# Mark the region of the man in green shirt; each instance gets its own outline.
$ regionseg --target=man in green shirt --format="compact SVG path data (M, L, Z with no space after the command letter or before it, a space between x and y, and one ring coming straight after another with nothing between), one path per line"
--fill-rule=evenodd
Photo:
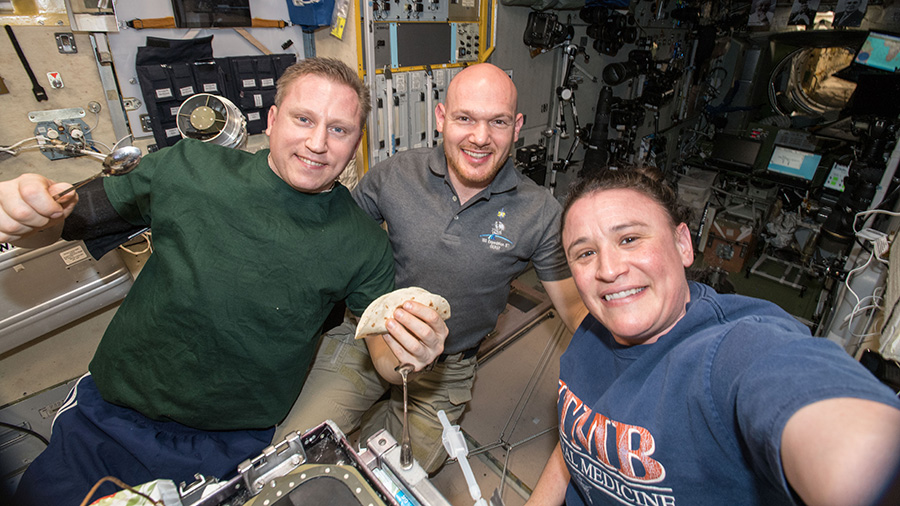
M69 186L30 174L0 184L0 241L26 246L34 239L51 243L59 237L84 239L92 253L99 256L132 228L152 227L154 251L105 333L88 370L57 415L49 448L28 467L15 498L21 504L78 504L97 480L111 474L132 485L162 478L191 482L195 473L223 477L234 472L241 461L258 454L270 443L274 425L284 418L300 390L326 316L340 300L353 312L360 315L371 301L394 287L393 257L385 233L355 205L350 193L335 181L357 150L369 105L368 92L353 71L336 60L312 58L290 67L279 81L275 104L268 114L269 149L252 154L186 139L148 156L128 175L100 180L55 201L53 195ZM448 328L432 309L416 303L396 312L392 333L374 344L371 352L423 368L441 353ZM110 484L97 495L116 491Z

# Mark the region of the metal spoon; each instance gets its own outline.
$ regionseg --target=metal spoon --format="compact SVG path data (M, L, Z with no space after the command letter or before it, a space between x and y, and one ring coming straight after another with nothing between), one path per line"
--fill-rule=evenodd
M411 469L413 462L410 437L408 422L408 374L415 368L409 364L401 364L394 369L401 375L403 386L403 425L401 442L400 465L405 470Z
M103 167L102 171L89 178L74 184L73 186L57 194L52 197L56 200L69 193L102 176L115 176L125 174L134 169L138 164L142 155L141 150L133 146L124 146L113 151L106 156L102 161ZM96 157L95 153L88 152L84 154L89 154Z

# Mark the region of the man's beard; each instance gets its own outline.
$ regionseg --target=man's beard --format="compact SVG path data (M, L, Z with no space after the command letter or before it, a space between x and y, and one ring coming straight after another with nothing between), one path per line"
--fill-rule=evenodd
M466 175L475 171L463 171L461 167L462 163L460 161L466 156L462 153L457 153L459 157L451 157L446 151L445 146L445 155L448 165L448 170L453 172L457 179L463 184L470 187L486 187L494 178L503 166L509 156L509 153L502 157L498 157L496 152L492 151L490 156L495 157L495 163L491 166L489 171L485 172L477 171L478 179L472 179Z

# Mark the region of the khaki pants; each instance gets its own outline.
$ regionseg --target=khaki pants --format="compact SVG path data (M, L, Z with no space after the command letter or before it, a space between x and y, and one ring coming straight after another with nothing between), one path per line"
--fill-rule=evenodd
M384 427L399 442L402 435L403 405L402 386L391 385L382 379L373 366L364 341L354 339L355 325L347 320L342 325L328 332L323 338L312 368L299 397L285 421L277 428L274 441L280 441L289 430L304 432L328 419L333 420L346 435L360 426L360 441L363 445L367 438ZM408 398L410 433L413 456L426 471L431 473L439 469L447 457L441 438L443 430L436 413L443 409L451 424L456 424L470 399L477 363L476 356L460 360L460 355L454 355L435 365L434 370L410 375ZM388 399L379 401L388 389L391 395Z

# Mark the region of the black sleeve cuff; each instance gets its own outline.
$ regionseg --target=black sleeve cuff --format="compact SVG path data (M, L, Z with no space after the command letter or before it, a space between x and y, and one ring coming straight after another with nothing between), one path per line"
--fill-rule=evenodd
M105 193L102 180L98 178L78 189L79 201L72 213L65 221L62 238L66 240L83 240L89 252L94 258L98 259L147 228L129 223L118 214Z

